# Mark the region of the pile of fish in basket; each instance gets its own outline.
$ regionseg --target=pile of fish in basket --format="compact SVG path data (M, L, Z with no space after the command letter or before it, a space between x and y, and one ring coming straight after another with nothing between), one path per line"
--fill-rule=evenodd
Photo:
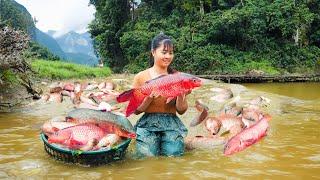
M47 153L56 159L69 163L75 163L88 166L94 166L109 163L123 158L126 150L132 138L136 138L136 134L134 133L132 124L123 116L115 114L111 112L104 112L97 110L81 108L70 111L67 115L64 121L49 121L43 124L42 129L41 138L44 143L44 147Z

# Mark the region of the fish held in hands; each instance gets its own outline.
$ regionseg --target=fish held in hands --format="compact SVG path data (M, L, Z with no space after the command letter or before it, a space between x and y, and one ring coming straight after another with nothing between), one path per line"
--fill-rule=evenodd
M139 106L140 106L144 99L152 93L154 93L166 98L167 98L167 103L176 97L185 93L189 92L193 89L201 86L201 79L189 74L183 73L173 73L175 74L164 75L146 82L143 86L126 91L121 94L116 98L118 103L129 101L126 111L126 115L127 117L134 113Z

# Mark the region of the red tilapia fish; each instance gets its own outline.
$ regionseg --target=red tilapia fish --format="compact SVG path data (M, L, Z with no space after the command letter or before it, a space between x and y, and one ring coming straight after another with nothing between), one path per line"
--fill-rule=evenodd
M67 122L70 122L78 124L93 123L102 128L105 132L113 134L117 134L118 136L130 138L134 138L137 136L136 135L133 129L132 125L128 119L122 116L114 114L115 113L109 112L103 112L95 110L89 109L82 109L81 108L70 111L67 116Z
M149 96L153 92L154 92L166 98L167 98L167 103L176 97L193 89L201 86L201 80L198 78L192 75L184 73L173 73L175 74L164 75L146 82L143 86L126 91L121 94L116 98L119 103L129 101L126 111L126 115L127 117L134 113L135 111L143 101L145 97Z
M270 115L264 115L258 122L249 128L246 129L242 131L228 141L224 148L224 155L231 155L235 153L243 150L248 147L257 142L265 136L266 136L267 130L269 126L268 121L272 120Z
M51 135L49 135L48 141L49 143L53 143L60 144L70 149L90 150L94 146L107 134L103 129L93 124L81 124L75 126L69 127L58 131Z

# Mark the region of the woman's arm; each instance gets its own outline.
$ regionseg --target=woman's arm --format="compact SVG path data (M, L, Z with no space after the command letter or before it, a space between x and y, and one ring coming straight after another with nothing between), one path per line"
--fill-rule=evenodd
M135 114L137 115L145 111L151 103L154 98L154 97L150 95L151 96L147 96L143 101L140 106L136 109Z
M191 93L191 91L187 91L189 92L183 94L179 96L177 96L176 103L176 108L177 112L181 115L185 113L188 108L188 105L186 96Z
M145 111L152 101L156 96L154 93L151 93L149 97L148 95L143 101L140 106L139 106L135 112L136 116L137 115ZM133 88L137 88L141 86L142 86L141 79L140 81L141 77L140 78L141 74L137 74L134 78L133 83Z

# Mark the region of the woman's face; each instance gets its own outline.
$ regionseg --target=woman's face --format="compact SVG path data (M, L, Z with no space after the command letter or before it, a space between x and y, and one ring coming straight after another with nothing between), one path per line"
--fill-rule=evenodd
M170 65L172 61L174 56L173 49L173 48L169 46L165 47L164 46L162 42L161 45L156 49L152 51L152 54L154 58L154 65L159 66L165 68L166 68Z

